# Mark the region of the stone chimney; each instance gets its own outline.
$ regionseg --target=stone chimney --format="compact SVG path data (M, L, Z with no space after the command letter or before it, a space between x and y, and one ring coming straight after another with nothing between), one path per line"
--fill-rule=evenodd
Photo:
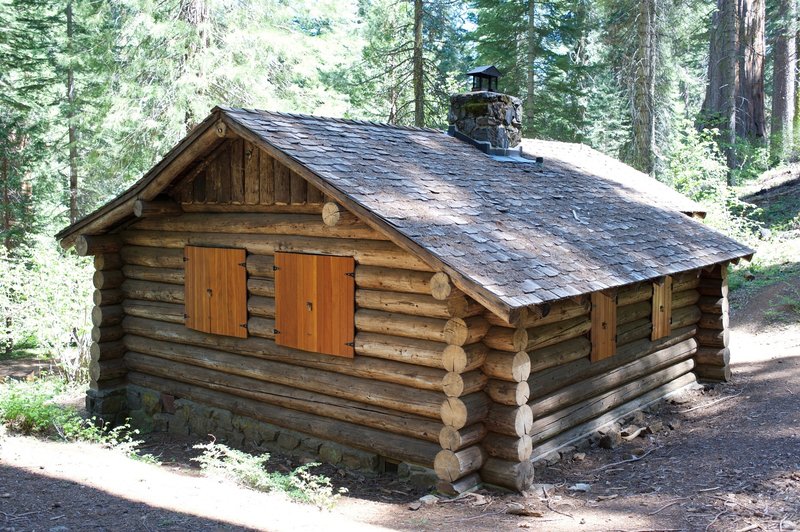
M473 76L473 92L452 95L450 99L451 104L448 117L449 125L448 134L471 142L484 152L494 155L507 155L514 152L521 140L521 126L522 106L519 98L488 90L482 90L484 79L488 80L488 88L496 87L499 73L492 65L471 70L468 74Z

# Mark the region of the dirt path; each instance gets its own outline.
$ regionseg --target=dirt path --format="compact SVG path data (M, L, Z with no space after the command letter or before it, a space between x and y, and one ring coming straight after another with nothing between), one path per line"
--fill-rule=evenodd
M343 498L331 513L288 502L280 496L260 494L204 477L187 467L159 467L134 461L104 449L7 436L0 441L0 526L7 530L75 530L89 528L115 530L209 530L250 528L274 530L371 530L384 528L426 530L513 530L524 527L539 530L791 530L800 525L800 324L778 320L774 323L750 317L761 314L775 295L755 296L733 315L734 381L728 385L690 392L635 420L636 425L652 427L654 433L626 442L611 450L596 447L568 453L565 460L537 470L537 487L525 496L482 491L454 502L442 502L409 510L421 491L398 481L344 475L342 482L350 486L353 495ZM510 515L506 512L510 503L522 505L531 516ZM568 489L585 483L586 493Z

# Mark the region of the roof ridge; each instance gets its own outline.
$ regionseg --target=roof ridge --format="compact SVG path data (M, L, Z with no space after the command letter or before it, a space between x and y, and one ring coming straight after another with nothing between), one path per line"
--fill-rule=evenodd
M264 110L264 109L234 107L219 105L218 108L224 111L229 111L233 112L242 111L250 113L264 114L291 118L308 119L320 121L329 121L353 125L362 125L383 127L387 128L412 131L429 132L441 134L443 131L435 128L399 125L369 120L325 116Z

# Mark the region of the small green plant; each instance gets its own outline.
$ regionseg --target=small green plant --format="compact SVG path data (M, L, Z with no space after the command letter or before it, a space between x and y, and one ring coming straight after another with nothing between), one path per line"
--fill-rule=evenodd
M200 463L202 469L211 475L218 475L231 480L243 486L260 491L267 492L279 491L296 501L312 504L321 509L330 509L345 489L334 490L328 477L311 473L309 469L320 464L314 463L301 466L289 473L270 472L265 468L270 459L269 454L252 455L213 441L207 444L198 444L193 447L202 451L201 456L191 459Z

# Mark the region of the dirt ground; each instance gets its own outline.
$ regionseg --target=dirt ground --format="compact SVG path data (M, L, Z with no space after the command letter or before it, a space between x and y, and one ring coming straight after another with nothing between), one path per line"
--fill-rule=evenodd
M427 492L391 475L369 476L326 467L321 470L350 491L330 512L290 502L280 495L256 493L201 474L189 459L195 452L191 441L159 436L150 439L142 451L159 456L162 467L131 460L118 453L88 445L68 444L0 434L0 530L242 530L379 530L511 530L522 528L553 531L596 530L793 530L800 525L800 324L791 308L782 308L787 297L800 293L800 280L792 279L755 291L742 290L733 295L732 338L733 382L724 385L708 386L676 396L621 426L630 430L646 428L640 435L611 449L590 445L565 453L562 461L538 467L535 488L523 495L481 490L458 499L420 505L419 498ZM14 364L2 366L0 372L24 377L36 368L13 360ZM273 456L285 466L297 466L285 457Z

